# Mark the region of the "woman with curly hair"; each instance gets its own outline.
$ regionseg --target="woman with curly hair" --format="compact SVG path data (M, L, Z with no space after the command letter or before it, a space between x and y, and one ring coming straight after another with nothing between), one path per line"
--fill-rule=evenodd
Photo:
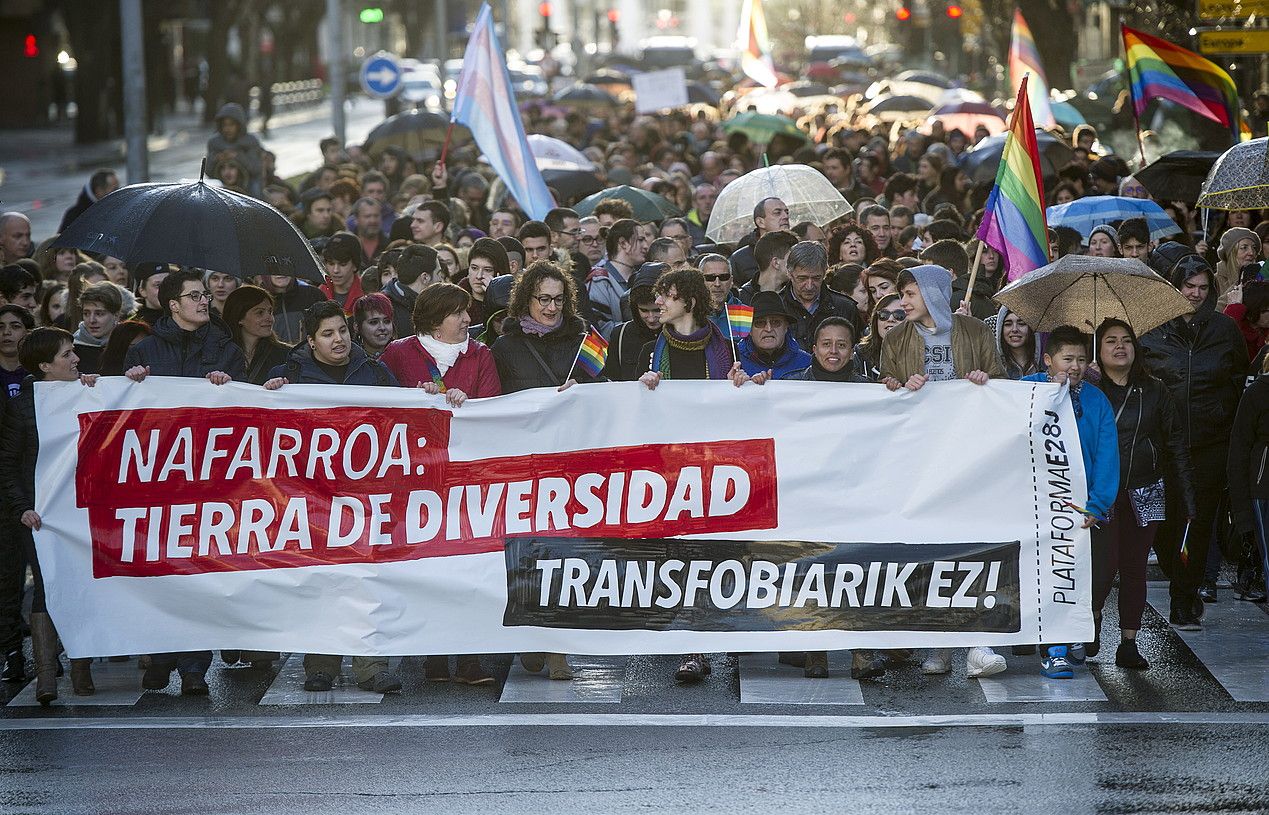
M536 387L565 388L576 382L594 381L581 366L573 366L579 348L589 329L578 312L576 286L574 278L552 261L540 260L530 265L514 283L502 334L493 344L492 349L504 394Z
M856 263L867 267L882 256L871 233L858 223L850 223L835 230L830 238L829 253L830 263Z

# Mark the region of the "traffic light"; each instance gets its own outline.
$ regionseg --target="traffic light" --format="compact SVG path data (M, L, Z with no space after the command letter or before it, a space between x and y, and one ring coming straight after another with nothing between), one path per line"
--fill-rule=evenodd
M910 22L912 15L911 9L906 6L900 6L895 12L896 19L901 22Z
M36 36L33 34L27 34L24 39L23 51L25 58L37 58L40 53Z
M385 17L382 8L376 7L365 7L360 10L359 19L363 24L374 24L381 23Z
M945 11L947 18L954 20L959 20L963 15L964 11L962 6L956 3L952 3L947 6Z
M620 17L620 11L614 8L607 11L607 19L609 24L610 34L610 43L614 49L619 41L619 34L618 25Z

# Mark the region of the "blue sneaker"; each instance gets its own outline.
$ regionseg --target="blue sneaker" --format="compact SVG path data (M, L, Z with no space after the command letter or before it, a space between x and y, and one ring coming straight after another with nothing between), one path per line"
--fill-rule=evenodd
M1069 679L1073 677L1073 671L1067 656L1068 646L1050 646L1048 650L1048 655L1041 662L1041 674L1047 678L1056 679Z
M1075 665L1083 665L1086 660L1086 649L1084 643L1075 643L1068 646L1067 658L1069 662Z

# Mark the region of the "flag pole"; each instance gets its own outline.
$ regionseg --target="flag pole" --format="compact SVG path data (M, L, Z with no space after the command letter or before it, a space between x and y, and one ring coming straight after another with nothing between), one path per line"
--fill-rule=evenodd
M1121 43L1124 47L1124 73L1125 84L1128 94L1128 102L1131 107L1133 116L1135 137L1139 148L1140 161L1139 170L1147 165L1147 161L1144 150L1144 144L1141 132L1141 128L1134 97L1132 90L1131 74L1128 57L1126 40L1124 39L1125 27L1121 22Z
M582 339L581 343L579 343L578 349L574 359L566 375L564 382L566 383L572 377L573 371L580 357L580 352L586 341L590 337L588 332ZM565 383L561 383L562 386Z
M970 312L972 317L972 299L973 291L985 243L980 238L969 276L968 283L965 295L962 303L969 304Z
M736 341L733 334L728 304L724 303L724 316L728 327L729 345L733 353L733 362L738 364L738 355Z
M451 140L454 127L454 123L452 118L447 129L438 164L445 165L448 150Z

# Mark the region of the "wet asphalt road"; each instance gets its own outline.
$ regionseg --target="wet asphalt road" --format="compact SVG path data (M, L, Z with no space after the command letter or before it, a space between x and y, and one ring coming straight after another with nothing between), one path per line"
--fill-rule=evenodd
M371 728L248 730L95 730L6 734L0 741L6 771L0 809L9 813L289 813L688 812L790 812L802 810L866 813L931 812L1264 812L1269 803L1264 726L1026 726L994 727L818 729L813 728L583 727Z

